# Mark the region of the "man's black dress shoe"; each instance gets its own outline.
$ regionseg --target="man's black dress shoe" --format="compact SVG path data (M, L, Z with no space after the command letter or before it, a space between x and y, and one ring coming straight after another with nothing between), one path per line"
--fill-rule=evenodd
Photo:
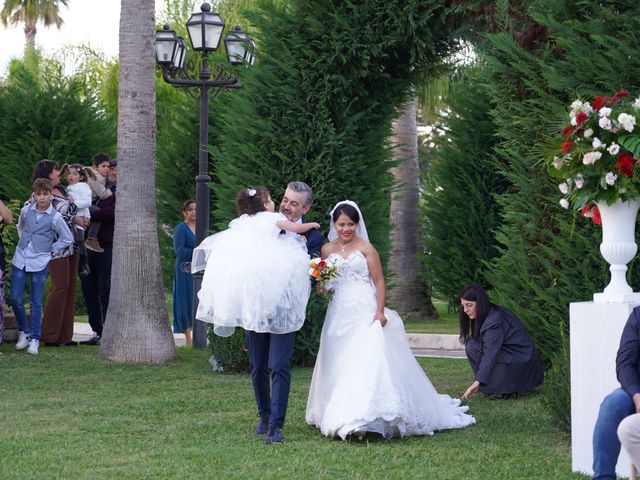
M94 335L91 339L79 342L82 345L99 345L100 343L100 336L96 335Z
M51 342L44 342L44 346L47 347L59 347L60 345L59 343Z
M265 437L265 444L280 444L285 441L284 437L282 433L282 429L278 427L272 427L270 426L267 433Z
M74 346L72 347L78 346L78 342L74 341L71 341L66 343L63 345L68 347L70 346Z
M265 417L261 416L257 424L255 431L256 435L264 435L268 432L269 426L269 417L267 416Z

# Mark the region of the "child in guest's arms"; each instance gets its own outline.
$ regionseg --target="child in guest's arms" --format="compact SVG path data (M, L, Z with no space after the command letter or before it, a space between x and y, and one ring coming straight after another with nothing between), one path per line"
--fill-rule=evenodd
M199 305L196 314L197 319L214 324L214 332L221 336L230 336L236 326L256 332L287 333L299 330L304 320L310 286L308 254L296 239L281 234L285 230L301 234L320 226L316 223L295 223L288 220L281 213L274 213L274 204L267 188L260 186L242 190L237 194L236 209L239 216L229 224L229 228L205 239L194 251L192 259L192 271L205 270L199 295Z
M77 206L77 211L76 216L90 218L90 208L92 204L92 191L88 183L89 179L95 180L95 175L90 168L86 168L80 164L73 164L69 165L64 165L61 172L68 182L67 191L71 201ZM85 276L89 274L87 251L85 243L85 230L80 225L76 225L76 241L79 247L80 259L78 267L78 276Z
M107 176L109 172L111 161L108 155L103 153L99 153L93 156L93 165L89 170L94 174L94 178L87 178L87 182L91 189L93 202L110 197L114 193L106 185ZM86 248L100 253L104 251L97 240L97 236L100 226L100 222L91 222L88 232L88 237L86 241Z
M16 349L21 350L28 346L27 352L34 355L38 354L41 325L42 304L48 264L53 253L57 253L73 243L73 237L61 214L51 206L52 186L48 179L39 178L33 182L33 202L24 206L21 210L17 226L19 237L12 263L11 284L10 296L12 308L17 320L19 331ZM23 301L23 296L27 277L30 277L30 306L31 318L28 326L25 307Z

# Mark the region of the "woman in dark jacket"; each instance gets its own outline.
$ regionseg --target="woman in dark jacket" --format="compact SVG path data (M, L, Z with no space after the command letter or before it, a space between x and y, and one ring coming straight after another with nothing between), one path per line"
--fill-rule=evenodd
M543 372L539 355L527 330L518 318L508 309L491 303L485 290L480 285L470 285L464 288L460 296L461 307L459 312L460 326L460 340L464 344L467 357L474 372L475 378L462 397L462 401L475 394L478 390L486 395L498 394L504 399L519 392L537 387L543 383Z

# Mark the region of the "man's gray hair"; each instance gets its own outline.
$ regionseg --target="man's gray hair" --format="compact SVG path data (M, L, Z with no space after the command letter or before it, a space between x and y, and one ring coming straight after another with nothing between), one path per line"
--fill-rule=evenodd
M313 192L310 186L304 182L300 181L295 181L288 183L287 188L295 192L303 194L303 206L310 206L313 202Z

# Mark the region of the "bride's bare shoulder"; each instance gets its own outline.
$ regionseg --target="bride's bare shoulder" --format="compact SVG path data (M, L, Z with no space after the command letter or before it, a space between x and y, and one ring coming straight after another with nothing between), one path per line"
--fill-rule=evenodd
M324 244L321 248L321 256L326 258L328 256L335 251L335 242L329 242Z

